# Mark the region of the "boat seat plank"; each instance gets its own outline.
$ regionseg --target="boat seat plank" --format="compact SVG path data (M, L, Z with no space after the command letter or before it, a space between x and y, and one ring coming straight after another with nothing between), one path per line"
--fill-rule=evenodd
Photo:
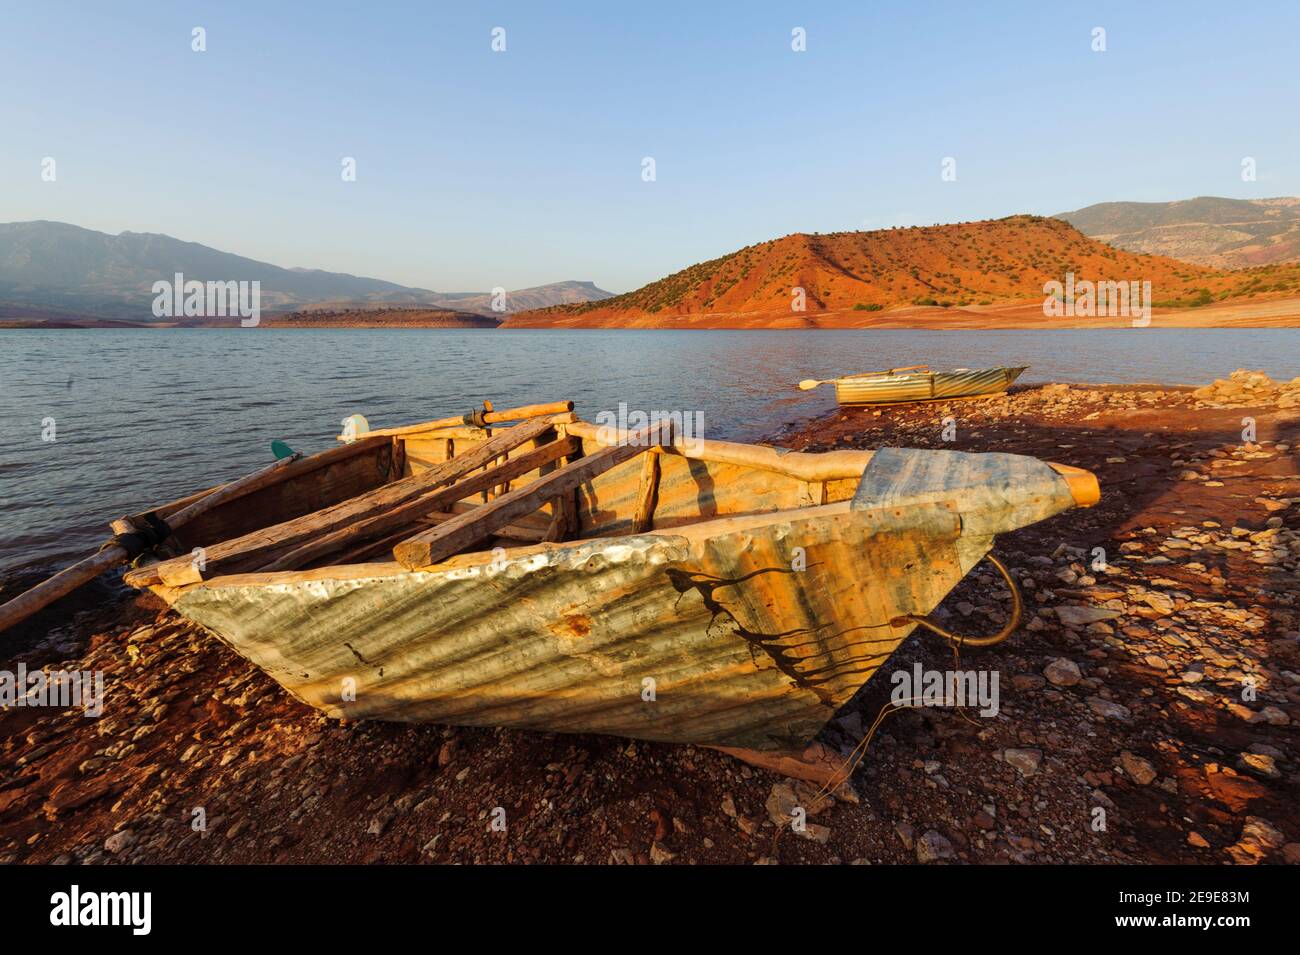
M431 512L440 510L454 503L537 469L573 452L579 439L569 437L556 440L480 472L461 479L450 486L424 494L368 519L364 519L318 536L260 568L268 572L296 569L334 551L400 528Z
M406 567L414 569L429 566L468 548L499 531L508 524L573 491L597 475L644 452L660 439L649 431L631 437L626 443L603 448L544 476L526 486L499 496L473 511L457 517L434 529L419 533L394 548L394 557Z
M260 553L266 554L296 543L303 543L322 534L382 513L413 498L451 484L491 462L500 455L547 432L556 424L572 421L572 412L531 419L504 431L470 451L418 475L401 479L331 507L206 547L201 567L188 555L161 562L153 568L163 583L173 586L195 583L221 572L234 562Z

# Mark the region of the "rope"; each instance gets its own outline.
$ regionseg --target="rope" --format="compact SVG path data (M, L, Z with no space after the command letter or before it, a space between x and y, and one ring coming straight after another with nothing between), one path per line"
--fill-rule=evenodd
M964 637L950 632L933 623L925 616L903 616L891 621L895 626L909 621L918 624L946 638L953 650L954 672L961 670L960 652L963 645L982 647L994 645L1006 639L1018 627L1022 613L1022 599L1018 587L1007 568L990 552L985 556L1007 583L1011 592L1013 605L1007 624L995 635L988 637ZM846 758L844 763L819 790L814 797L815 801L832 794L847 782L865 757L867 749L878 728L888 716L900 710L913 708L923 701L922 697L914 697L898 702L891 701L882 708L864 736ZM973 725L980 725L965 713L966 707L958 703L955 708L961 717Z
M892 701L884 705L864 736L845 759L844 763L816 793L811 801L815 803L824 797L832 795L849 780L865 756L871 741L880 726L887 717L900 710L913 708L924 702L922 697L915 696L902 701ZM960 670L960 645L953 642L954 671ZM974 720L965 713L966 706L957 704L956 709L960 716L973 725L979 725L978 721Z
M131 519L136 532L116 534L101 545L100 551L116 546L126 552L128 560L133 560L146 551L164 542L173 532L167 522L152 512Z

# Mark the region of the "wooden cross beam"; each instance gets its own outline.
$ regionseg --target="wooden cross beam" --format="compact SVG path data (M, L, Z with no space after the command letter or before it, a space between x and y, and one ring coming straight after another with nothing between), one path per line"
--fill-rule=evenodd
M603 448L544 476L526 486L509 492L469 512L459 515L435 528L419 533L394 547L394 557L405 566L414 569L430 566L473 546L512 522L537 510L547 503L568 494L598 475L644 452L649 448L671 442L670 428L652 427L627 435L624 443Z

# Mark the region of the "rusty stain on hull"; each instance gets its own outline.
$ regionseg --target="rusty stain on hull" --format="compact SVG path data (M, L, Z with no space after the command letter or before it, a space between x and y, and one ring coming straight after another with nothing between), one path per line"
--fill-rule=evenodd
M214 580L179 597L175 609L213 630L306 702L336 716L507 726L771 749L803 745L857 689L912 629L888 624L899 613L929 613L963 574L954 545L961 521L941 505L902 513L853 511L843 504L723 522L714 534L709 522L676 531L519 549L501 567L487 560L425 571L406 571L398 565L383 575L350 580L345 567L336 579L256 583L257 575ZM807 570L790 571L797 546L807 552ZM355 680L356 700L344 699L346 678ZM654 701L642 699L646 679L654 680ZM564 608L558 616L542 616L537 607ZM725 606L714 594L726 586ZM581 617L582 625L555 626Z

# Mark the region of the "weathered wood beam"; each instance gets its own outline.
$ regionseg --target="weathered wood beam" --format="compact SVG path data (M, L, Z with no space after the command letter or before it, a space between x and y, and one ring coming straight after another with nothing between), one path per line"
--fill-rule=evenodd
M111 543L93 555L71 566L13 599L0 606L0 631L20 622L56 600L105 572L130 560L134 555L118 543ZM291 457L276 461L244 477L220 486L168 514L167 523L175 531L215 507L258 489L283 481L287 473L306 464L309 459ZM110 525L115 534L136 533L136 528L132 518L121 518ZM333 455L333 459L344 458L364 450L335 448L321 454ZM340 455L344 449L350 453Z
M284 473L304 462L304 458L294 456L280 459L239 480L227 484L176 512L167 519L168 525L175 531L190 521L213 508L243 495L285 481ZM336 448L330 451L343 450Z
M499 536L506 537L516 540L538 543L545 540L548 525L540 526L530 523L516 522L501 529ZM470 507L454 510L432 512L417 519L415 523L435 527L448 521L481 505L471 505ZM408 528L405 536L410 536L411 530ZM393 540L390 548L400 541Z
M790 451L770 447L677 436L661 453L673 454L691 459L750 467L785 475L809 482L858 477L870 462L873 452L844 450L815 453ZM624 440L627 432L585 422L577 422L567 427L568 432L603 445L617 444Z
M571 412L573 408L573 401L562 401L522 406L502 411L485 410L480 416L483 423L489 424L516 421ZM468 424L467 418L473 417L469 415L448 417L411 425L368 431L364 437L383 436L401 436ZM337 440L344 441L348 439L342 435L338 435Z
M331 567L364 562L369 558L381 554L389 555L393 547L411 535L411 527L405 527L400 530L377 540L369 541L333 557L330 562ZM546 539L546 529L515 523L502 529L501 536L528 544L539 543ZM437 511L418 517L414 523L436 526L464 513L465 508L453 511ZM470 505L467 509L472 510L476 505Z
M643 458L637 503L632 524L632 533L644 533L652 529L654 513L658 499L658 492L661 470L659 453L650 453Z
M405 566L414 569L432 565L481 541L515 520L534 512L548 502L573 491L599 474L643 452L659 440L656 428L628 436L626 443L604 448L567 465L523 487L503 495L434 529L417 534L394 547L394 557Z
M847 759L840 756L822 743L814 742L802 751L794 750L762 751L737 747L711 746L706 747L729 755L751 765L789 777L816 783L826 787L838 788L850 775Z
M150 568L164 584L175 586L195 583L220 572L234 563L259 554L267 554L290 545L299 544L339 528L380 514L411 499L451 484L487 464L500 454L530 441L555 425L572 421L574 415L567 413L531 419L502 432L495 437L461 455L419 474L381 487L328 508L205 548L203 570L187 555L164 561Z
M554 441L481 472L464 478L451 485L417 497L371 518L363 519L318 536L260 568L260 571L270 572L298 569L334 551L355 545L365 539L388 533L411 523L425 514L439 510L478 492L527 473L570 453L578 442L577 438L570 437Z

